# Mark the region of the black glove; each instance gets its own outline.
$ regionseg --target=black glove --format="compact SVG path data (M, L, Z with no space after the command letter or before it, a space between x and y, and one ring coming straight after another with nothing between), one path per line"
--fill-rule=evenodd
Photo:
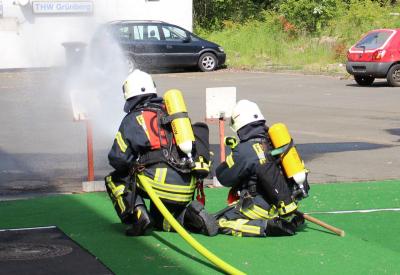
M238 142L236 138L231 136L226 136L224 139L224 144L228 146L232 149L236 147L238 144Z
M293 224L292 223L285 220L284 219L276 218L277 219L268 220L267 222L266 235L269 236L293 236L295 233L295 228Z

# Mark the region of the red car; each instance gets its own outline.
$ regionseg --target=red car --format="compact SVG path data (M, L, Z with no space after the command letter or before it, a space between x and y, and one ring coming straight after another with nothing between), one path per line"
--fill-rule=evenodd
M357 83L362 86L368 86L372 84L376 78L386 78L390 86L400 86L400 29L377 29L369 32L359 41L349 49L347 56L348 60L346 66L347 73L354 75L354 78Z

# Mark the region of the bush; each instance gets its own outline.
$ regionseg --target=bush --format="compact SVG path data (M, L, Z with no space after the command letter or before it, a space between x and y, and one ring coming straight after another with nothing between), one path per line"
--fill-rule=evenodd
M389 14L397 9L389 4L380 4L379 1L363 0L351 0L339 14L329 22L329 26L326 28L325 33L329 33L329 35L337 36L345 42L348 46L354 43L359 39L361 35L373 29L382 28L396 28L400 27L399 17L393 16Z
M266 1L248 0L197 0L193 1L194 19L195 27L200 28L204 28L210 30L221 30L224 25L224 21L230 21L238 23L242 23L256 19L260 19L261 14L266 5L265 6Z
M399 5L391 5L383 1L361 0L349 0L345 1L333 0L282 0L275 10L261 10L251 17L245 19L245 15L255 7L248 4L238 15L233 15L237 7L235 3L248 3L248 0L207 0L214 3L216 8L231 12L224 15L219 14L213 24L218 23L218 28L210 29L200 27L196 23L195 32L201 36L217 43L224 47L227 54L227 65L232 67L243 68L269 69L286 68L307 69L325 71L329 64L342 63L346 61L346 55L348 48L358 40L363 33L376 28L400 28L400 16L390 15L400 11ZM232 7L226 7L221 4L231 3ZM204 0L198 0L193 3L207 2Z
M343 1L331 0L287 0L280 4L278 10L287 20L293 24L299 29L304 31L310 33L320 32L336 14L338 9L342 2Z

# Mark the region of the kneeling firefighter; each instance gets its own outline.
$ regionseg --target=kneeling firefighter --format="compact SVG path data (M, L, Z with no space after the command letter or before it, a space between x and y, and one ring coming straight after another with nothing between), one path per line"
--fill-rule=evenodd
M180 224L190 231L212 236L217 234L218 230L215 218L207 213L202 203L197 200L193 200L197 184L209 174L209 131L207 125L203 123L198 123L191 125L181 93L177 90L170 90L164 95L164 99L157 96L156 88L151 76L141 70L134 70L127 78L123 86L123 91L126 101L124 109L127 114L122 121L111 149L108 156L110 165L116 169L105 178L106 187L115 209L122 222L128 225L126 234L130 236L144 235L146 230L152 227L159 230L170 231L172 227L164 218L152 201L148 210L144 202L148 195L142 185L149 184L170 212Z
M226 157L226 161L220 164L216 170L217 179L223 185L231 188L228 198L229 206L216 214L221 232L227 234L241 236L289 236L294 235L296 230L305 222L302 216L294 215L300 199L308 196L309 186L307 182L307 171L296 150L285 126L281 123L272 125L269 129L265 124L265 119L256 103L241 99L235 106L232 112L231 127L236 133L240 141L233 137L225 137L225 144L231 146L231 153Z

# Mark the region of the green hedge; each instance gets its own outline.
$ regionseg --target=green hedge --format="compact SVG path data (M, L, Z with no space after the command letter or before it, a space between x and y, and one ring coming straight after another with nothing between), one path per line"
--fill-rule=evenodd
M228 54L227 65L234 67L265 69L286 68L316 71L330 71L329 64L346 62L346 53L349 47L357 41L367 31L378 28L400 28L400 6L394 3L365 0L351 0L347 1L329 0L287 0L283 1L219 0L203 0L194 2L195 7L201 4L207 6L207 11L201 21L195 20L195 32L200 35L223 46ZM207 15L214 14L213 19L207 21ZM241 3L245 5L239 12L237 7ZM229 3L229 8L225 5Z

